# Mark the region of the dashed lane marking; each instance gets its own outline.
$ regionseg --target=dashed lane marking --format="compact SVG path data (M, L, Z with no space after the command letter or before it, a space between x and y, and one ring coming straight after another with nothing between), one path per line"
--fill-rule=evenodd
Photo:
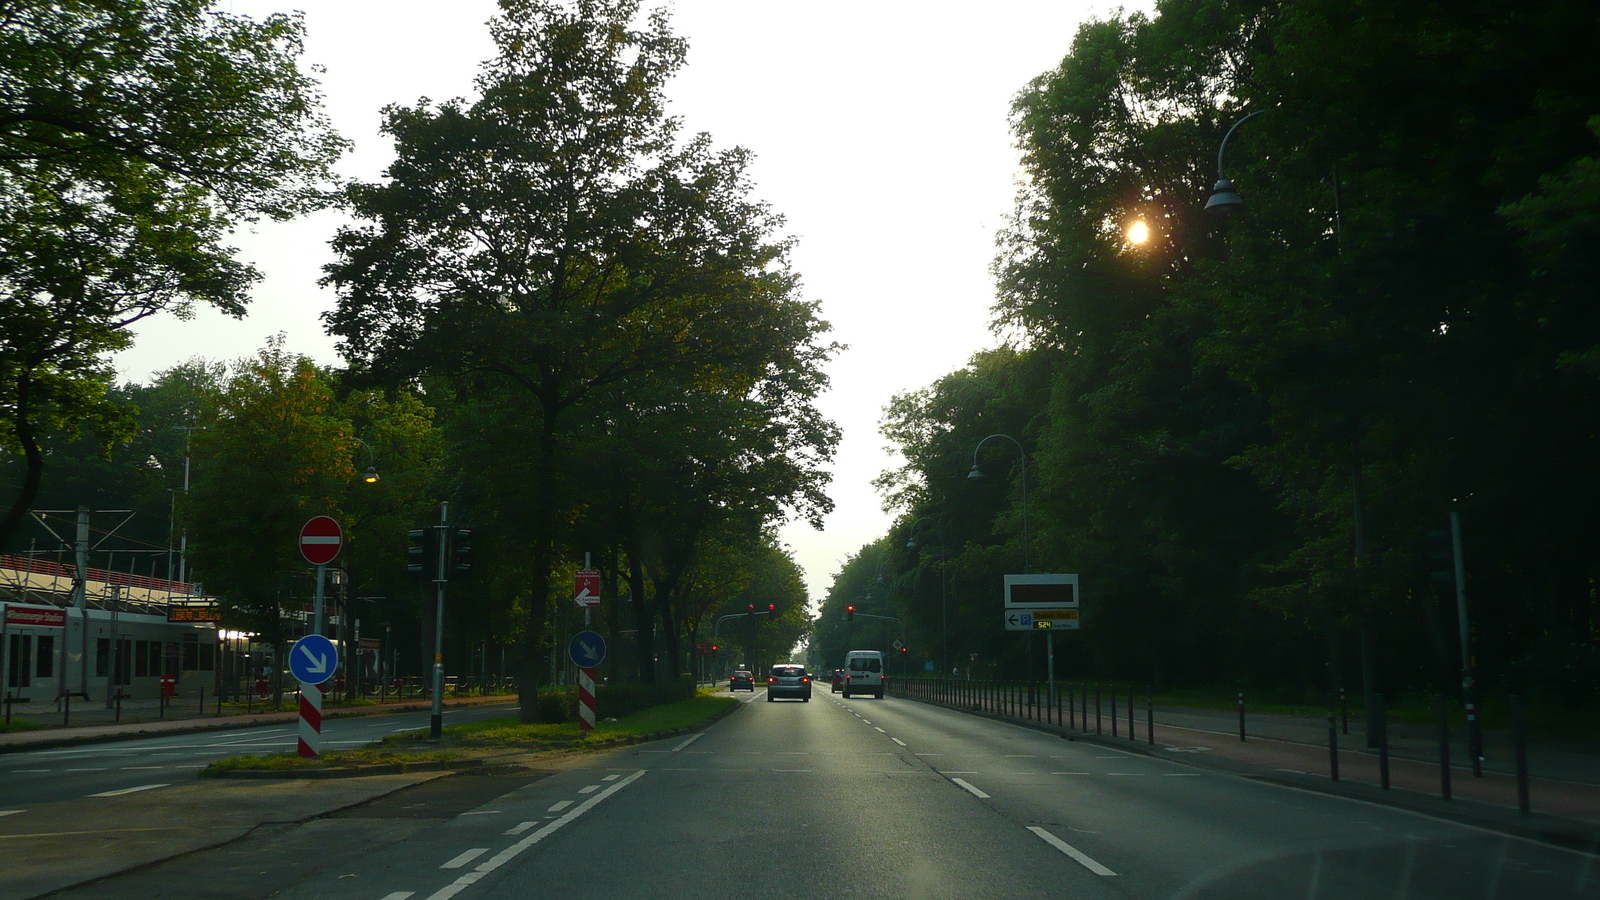
M465 812L460 814L460 817L471 816L502 814L503 810L477 810Z
M599 784L591 784L579 789L578 794L590 794L600 789L603 786Z
M892 737L890 739L902 747L907 747L908 745L902 740L898 738Z
M952 782L956 784L975 796L981 799L991 799L990 795L961 778L951 778Z
M547 811L552 813L559 812L572 805L574 801L568 800L562 800L564 801L559 801L550 806Z
M671 752L676 753L682 750L703 736L705 732L700 732L691 736L676 746L672 748Z
M607 782L614 781L621 777L620 774L613 774L602 777L602 781Z
M1036 826L1028 826L1028 830L1052 846L1076 861L1095 874L1106 877L1114 877L1118 874L1104 866L1062 840L1043 828Z
M518 835L540 823L537 821L525 821L504 832L505 835Z
M168 783L156 783L103 792L86 795L89 797L98 798L115 797L158 788L168 786Z
M381 900L407 900L414 895L415 892L409 891L396 891L384 896Z
M428 900L448 900L486 875L510 861L532 846L576 819L608 797L642 777L646 770L637 770L625 778L614 783L602 792L592 797L558 819L551 822L477 866L472 870L429 896Z
M457 869L461 868L483 854L488 852L489 848L473 848L465 851L441 865L440 869Z
M26 811L21 809L13 809L11 810L0 810L0 817L8 816L22 813Z
M877 732L881 733L886 734L885 730L882 728L877 726L873 726Z

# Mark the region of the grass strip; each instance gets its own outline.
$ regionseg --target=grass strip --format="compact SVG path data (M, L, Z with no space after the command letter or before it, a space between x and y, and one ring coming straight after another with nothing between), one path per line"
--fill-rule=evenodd
M464 754L457 750L433 749L411 749L400 751L388 748L361 748L329 752L313 758L303 758L291 753L280 753L265 755L237 756L213 762L201 773L211 775L229 771L285 771L379 765L399 765L403 770L409 764L428 762L442 762L461 758Z

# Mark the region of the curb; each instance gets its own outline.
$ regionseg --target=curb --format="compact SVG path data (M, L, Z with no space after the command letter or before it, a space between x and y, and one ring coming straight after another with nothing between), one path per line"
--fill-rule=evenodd
M259 769L227 770L208 774L206 770L200 770L199 777L207 779L286 780L314 780L468 769L481 767L487 764L483 757L459 760L429 761L414 763L379 764L319 769L291 769L265 770Z
M1529 840L1592 853L1600 843L1600 826L1579 820L1536 813L1524 816L1495 805L1464 798L1449 800L1401 789L1385 791L1378 786L1354 781L1334 782L1324 776L1273 771L1222 757L1172 753L1163 750L1172 745L1150 744L1146 741L1071 731L1059 726L980 711L938 702L902 696L898 698L1057 736L1067 741L1078 741L1284 787L1388 807Z
M193 734L298 721L298 714L286 712L242 717L224 722L213 719L204 724L167 728L149 728L92 735L75 735L35 741L11 743L0 743L0 754L52 749L88 744L108 743L172 735ZM431 708L428 703L408 704L377 707L356 707L324 712L323 718L357 718L427 710ZM473 703L444 703L445 708L456 707L493 706L493 702L484 701ZM505 702L516 702L514 696ZM143 726L158 723L138 723Z

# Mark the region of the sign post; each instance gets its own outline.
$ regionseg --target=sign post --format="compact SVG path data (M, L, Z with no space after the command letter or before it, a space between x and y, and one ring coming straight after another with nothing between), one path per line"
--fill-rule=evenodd
M595 729L596 717L594 670L606 657L606 643L599 634L589 631L583 631L574 636L569 644L569 656L579 670L578 688L579 700L578 711L581 730L587 733Z
M322 693L319 685L331 678L339 663L337 647L328 639L318 633L301 637L291 648L289 654L289 670L301 684L300 717L297 752L300 757L315 757L320 755L321 743Z
M1054 632L1058 629L1078 630L1079 626L1079 576L1075 574L1026 574L1004 576L1005 630L1047 630L1048 699L1051 704L1055 703Z
M306 560L316 566L316 582L314 612L314 633L322 635L325 572L327 564L337 557L342 545L342 531L336 521L327 516L315 516L301 528L299 543L301 553Z

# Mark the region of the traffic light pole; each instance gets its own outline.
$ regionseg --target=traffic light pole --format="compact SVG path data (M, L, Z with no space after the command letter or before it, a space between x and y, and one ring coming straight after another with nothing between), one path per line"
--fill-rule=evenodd
M1472 672L1472 658L1470 652L1469 623L1465 589L1465 578L1459 513L1452 509L1450 517L1451 545L1461 653L1461 673L1468 732L1469 756L1474 777L1481 777L1481 765L1482 749L1480 725L1477 715L1475 681Z
M446 589L446 550L448 514L448 501L441 503L440 523L437 531L436 606L435 648L433 671L433 687L430 722L430 737L436 741L442 734L442 691L443 687L442 638Z

